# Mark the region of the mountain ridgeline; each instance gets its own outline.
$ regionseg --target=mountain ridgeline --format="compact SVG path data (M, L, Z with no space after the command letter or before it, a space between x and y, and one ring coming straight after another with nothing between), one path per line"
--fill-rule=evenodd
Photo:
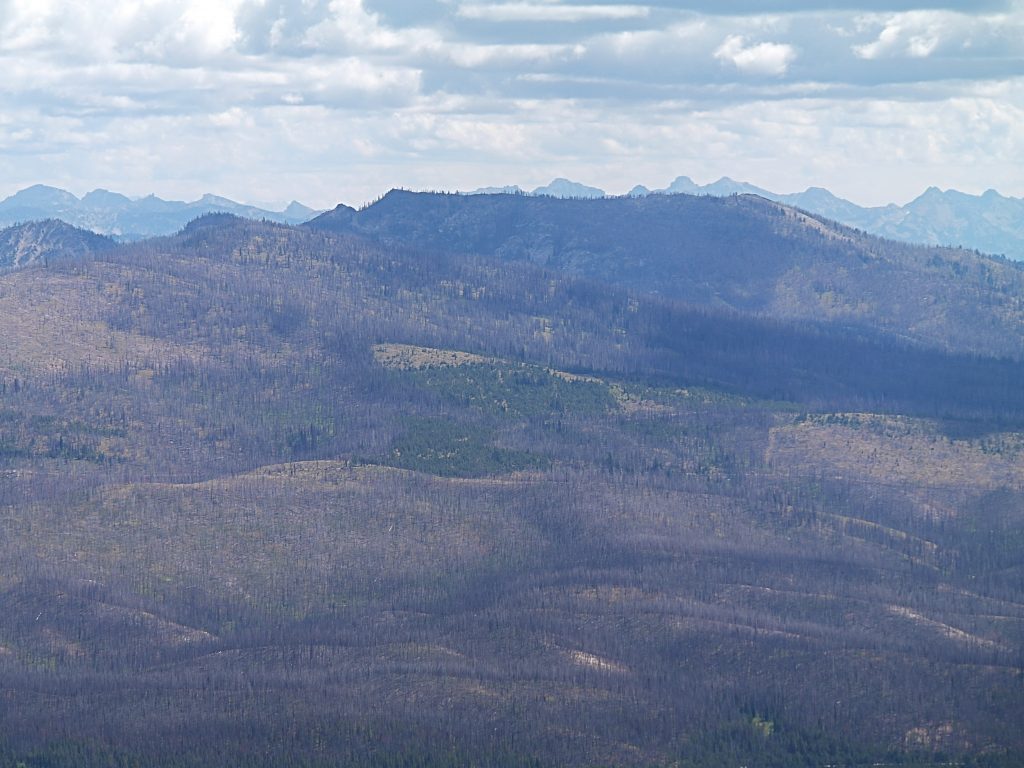
M961 246L1024 261L1024 199L1003 196L991 188L979 196L950 189L945 191L932 187L907 204L863 207L835 195L822 187L811 187L802 192L780 194L743 182L724 177L712 183L701 185L682 175L664 189L654 190L638 185L627 193L628 198L676 194L722 196L752 194L810 212L877 235L914 243ZM483 188L469 194L481 194L501 192L575 198L598 198L607 196L603 190L563 179L556 179L550 184L527 193L515 186Z
M306 225L317 230L353 233L392 245L412 245L429 251L472 253L507 261L528 261L548 268L696 304L790 319L826 320L847 326L882 330L950 349L1021 357L1024 352L1024 266L960 249L914 246L881 239L752 195L727 197L660 195L641 198L561 199L504 194L467 196L395 191L360 212L341 205Z
M62 221L50 219L30 222L0 230L0 270L43 264L50 260L81 259L113 249L117 243L110 238L68 225Z
M725 177L711 184L699 185L684 175L657 193L725 196L739 194L753 194L811 212L878 235L902 241L934 245L958 245L991 254L999 254L1015 260L1024 260L1024 199L1003 196L991 188L979 196L951 189L944 191L932 186L906 205L891 204L874 207L863 207L843 199L820 187L813 187L798 193L780 194ZM646 190L636 189L631 195L650 194Z
M338 766L681 766L688 768L867 766L1010 768L1024 760L1024 379L1017 267L968 252L893 245L754 197L594 200L394 194L361 211L341 208L299 228L212 214L169 236L41 262L0 274L0 509L5 527L0 542L0 766L313 767Z

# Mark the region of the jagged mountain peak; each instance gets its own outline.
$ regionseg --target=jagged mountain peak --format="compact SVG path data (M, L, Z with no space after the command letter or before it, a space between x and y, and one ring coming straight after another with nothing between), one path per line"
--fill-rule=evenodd
M114 235L126 240L172 234L178 231L199 213L227 211L252 219L263 219L297 225L320 213L295 201L283 211L271 211L239 203L208 192L196 201L165 200L153 194L134 200L122 194L105 189L95 189L80 199L65 190L36 184L0 201L0 227L22 222L58 218L72 225L105 235Z
M534 189L531 194L538 196L545 196L563 198L598 198L606 196L604 190L567 179L559 176L547 185Z
M286 217L298 219L307 220L318 214L318 211L303 204L293 199L285 208L282 212Z
M241 205L227 198L210 193L204 193L198 201L195 202L208 205L223 205L237 206Z

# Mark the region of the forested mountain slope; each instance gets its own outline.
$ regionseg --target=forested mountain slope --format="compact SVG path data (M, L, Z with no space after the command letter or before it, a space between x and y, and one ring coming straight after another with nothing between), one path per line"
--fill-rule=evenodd
M911 243L962 247L1024 261L1024 198L1004 197L991 188L980 195L967 194L953 189L943 191L933 186L903 207L892 203L876 207L863 207L841 198L820 187L811 187L802 192L781 194L726 177L702 186L686 176L679 176L666 188L653 191L641 185L635 186L626 196L633 197L682 194L724 197L751 193L880 236ZM528 194L567 198L606 197L605 191L558 178L552 184L527 193L517 186L485 187L468 194Z
M0 356L0 676L0 764L43 766L616 765L931 765L952 760L996 767L1020 763L1024 715L1024 363L921 347L886 334L683 305L520 262L376 242L364 237L211 216L173 237L0 275L0 313L7 342Z
M68 259L81 258L112 249L116 245L112 239L66 224L62 221L51 219L12 226L0 231L0 270L45 263L50 259Z
M508 260L526 260L554 269L676 299L787 318L827 319L850 326L880 329L950 349L1024 356L1024 269L1018 264L959 249L923 247L883 240L750 194L723 198L677 195L581 200L509 195L451 195L394 191L360 212L342 206L309 222L311 229L358 233L388 244L411 245L424 250L467 252Z

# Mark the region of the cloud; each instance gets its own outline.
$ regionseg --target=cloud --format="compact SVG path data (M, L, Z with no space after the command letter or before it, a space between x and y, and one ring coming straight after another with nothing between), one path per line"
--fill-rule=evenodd
M32 2L22 0L0 6L0 53L20 53L24 55L50 54L67 61L112 58L167 62L173 64L193 65L231 50L238 38L236 15L244 0L224 0L215 4L199 0L152 0L146 3L134 3L123 0L99 0L87 3L62 2L55 0Z
M775 76L783 76L798 55L792 45L776 43L762 43L747 45L746 39L740 35L729 35L714 52L714 56L718 61L730 63L742 72L749 74Z
M643 0L144 0L0 0L0 175L9 189L41 181L66 186L79 193L96 186L190 197L209 190L247 199L299 198L320 205L368 200L390 186L467 188L507 182L536 187L561 174L623 192L637 182L662 187L676 174L743 177L781 191L817 183L853 195L908 188L923 180L945 187L993 186L1022 196L1024 182L1011 171L1024 165L1024 49L1024 4L984 0L968 12L952 0L769 0Z
M648 0L648 5L668 7L678 10L695 12L712 16L745 16L772 14L816 13L821 12L834 13L875 11L880 12L901 12L942 9L964 12L965 0L826 0L738 0ZM1019 0L970 0L970 12L999 12L1011 9Z
M182 54L192 60L203 59L223 53L232 49L239 36L235 23L235 15L240 4L239 0L230 0L221 3L189 2L182 7L179 15L164 29L145 43L141 51L145 56L160 59Z
M859 58L871 60L894 55L909 56L913 58L926 58L934 52L946 32L946 25L938 13L919 13L917 14L905 14L888 18L875 40L869 43L853 46L852 50Z
M528 62L541 63L549 62L555 59L580 55L584 50L581 46L550 44L487 45L456 44L443 47L443 54L460 67L470 69L496 63L503 65Z
M576 22L602 19L615 20L646 18L651 10L645 6L632 4L612 5L565 5L549 2L545 3L533 2L508 2L497 4L463 4L458 7L457 15L464 18L498 22L519 21L542 22Z
M877 31L876 37L868 42L854 45L852 49L856 56L865 60L900 58L927 58L940 51L959 57L968 57L972 55L1005 56L1021 60L1022 54L1021 41L1024 37L1024 3L1014 11L988 15L946 11L926 10L895 14L861 16L854 21L857 31Z
M364 51L393 51L408 52L441 45L442 39L434 29L410 27L398 29L385 25L378 14L369 12L364 8L362 0L330 0L328 17L307 31L303 40L304 44L316 50L343 50L347 52Z

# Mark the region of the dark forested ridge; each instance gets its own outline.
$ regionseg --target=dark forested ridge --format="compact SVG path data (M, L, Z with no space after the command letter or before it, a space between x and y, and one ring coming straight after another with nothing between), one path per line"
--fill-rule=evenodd
M1024 269L1020 264L960 249L917 246L881 239L752 194L727 197L660 195L641 198L563 199L505 194L471 196L394 191L360 212L342 205L308 223L309 228L357 233L391 245L412 245L425 250L473 253L506 260L526 260L554 269L676 299L791 319L825 319L855 327L871 327L946 348L1024 357Z
M179 235L0 275L0 517L0 766L659 765L702 766L1020 765L1024 740L1024 362L919 344L878 327L760 316L648 295L468 246L457 251L410 235L418 247L363 234L287 227L217 216L197 220Z

